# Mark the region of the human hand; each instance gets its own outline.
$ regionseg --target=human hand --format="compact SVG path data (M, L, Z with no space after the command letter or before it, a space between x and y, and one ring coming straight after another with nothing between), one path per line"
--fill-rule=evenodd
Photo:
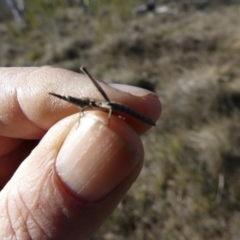
M101 99L101 97L90 81L85 76L70 71L48 67L36 68L0 68L0 189L0 238L23 239L88 239L107 218L136 179L141 169L143 162L143 148L139 136L151 127L127 115L126 122L112 114L109 125L107 119L107 113L93 110L86 111L79 124L79 110L74 106L49 95L48 92L53 92L64 95ZM146 115L155 120L159 117L161 109L158 98L147 91L123 85L114 85L114 89L108 85L102 85L108 96L113 101L122 103Z

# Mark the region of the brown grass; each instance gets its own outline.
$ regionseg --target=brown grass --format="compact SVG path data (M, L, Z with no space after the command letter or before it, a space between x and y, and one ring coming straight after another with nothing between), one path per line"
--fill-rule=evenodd
M2 66L18 66L50 64L78 71L79 65L83 64L90 67L93 74L105 80L146 86L158 93L163 105L162 116L156 127L142 137L146 153L146 162L139 178L117 209L93 239L130 239L192 239L196 240L213 239L240 239L239 219L240 215L240 122L240 64L240 26L239 21L240 5L224 7L220 6L203 11L183 11L182 4L178 15L160 16L134 16L128 13L124 4L123 9L114 1L115 6L103 7L104 11L94 9L94 16L87 14L76 8L57 11L48 24L36 29L17 31L14 27L14 23L0 24L2 43L0 47L1 57L0 62Z

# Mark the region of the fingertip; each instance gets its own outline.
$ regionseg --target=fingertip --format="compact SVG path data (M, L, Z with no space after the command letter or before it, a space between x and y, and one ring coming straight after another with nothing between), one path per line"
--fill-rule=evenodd
M125 123L120 122L119 124L120 119L111 119L111 123L107 126L99 120L100 116L98 116L98 120L95 118L91 118L89 115L80 119L80 123L78 127L74 126L64 142L57 157L56 164L56 170L65 186L75 197L87 202L95 202L101 200L111 193L131 172L135 167L139 161L143 162L143 148L140 140L136 133Z

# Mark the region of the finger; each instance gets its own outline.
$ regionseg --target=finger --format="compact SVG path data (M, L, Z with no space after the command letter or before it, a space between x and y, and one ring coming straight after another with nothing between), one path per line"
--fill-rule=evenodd
M62 69L47 67L38 68L33 67L31 68L0 68L0 87L1 91L0 98L0 110L1 114L0 119L0 135L8 137L34 139L40 139L52 125L64 117L79 111L79 109L71 104L64 102L49 95L48 93L52 92L63 95L69 95L80 98L84 97L98 99L104 99L86 76ZM155 95L147 91L134 88L125 88L125 92L116 89L106 84L100 83L102 87L111 100L124 104L149 117L156 121L160 114L161 109L159 100ZM151 127L131 117L124 115L126 119L138 133L142 133Z
M4 137L0 137L0 147L1 145L0 152L0 190L2 189L12 176L15 171L24 159L29 155L33 148L37 145L38 141L31 140L25 141L21 139L15 139Z
M106 120L104 114L93 114L89 113L82 117L78 128L77 126L78 116L72 116L64 119L51 128L28 158L24 161L12 178L0 194L0 238L2 239L7 236L23 239L88 239L104 221L113 210L139 174L143 160L143 147L138 136L130 126L114 115L109 125L105 125Z

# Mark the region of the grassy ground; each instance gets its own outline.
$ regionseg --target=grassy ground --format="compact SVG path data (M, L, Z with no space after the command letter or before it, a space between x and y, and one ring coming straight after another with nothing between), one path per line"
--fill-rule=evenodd
M93 238L95 240L150 239L181 239L197 240L214 239L240 239L240 110L240 20L240 5L220 6L208 6L200 11L195 5L177 4L171 1L171 6L179 9L177 15L141 16L130 15L130 9L141 1L133 0L123 4L116 0L107 5L108 1L101 1L101 6L97 5L98 1L90 7L90 13L84 13L79 7L53 9L43 21L41 16L28 13L28 27L18 27L11 19L0 23L0 43L0 66L27 66L48 64L77 71L82 64L88 67L94 75L109 82L117 82L142 86L155 91L160 97L163 107L162 116L156 127L142 137L146 153L146 160L141 175L112 216Z

